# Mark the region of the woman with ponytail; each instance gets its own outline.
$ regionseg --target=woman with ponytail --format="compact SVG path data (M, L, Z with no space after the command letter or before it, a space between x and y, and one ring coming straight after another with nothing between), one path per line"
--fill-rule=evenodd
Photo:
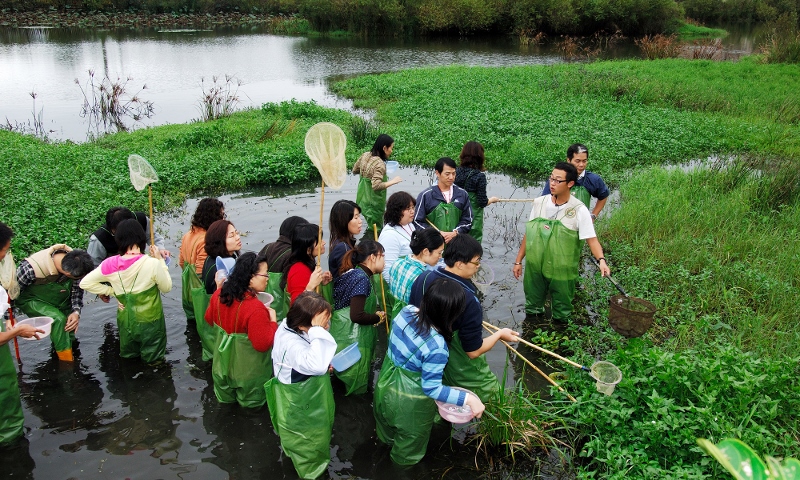
M334 372L346 384L346 395L366 393L376 341L375 326L386 319L386 312L377 311L377 292L372 292L371 281L372 276L381 273L384 267L384 249L380 243L365 239L343 256L339 277L334 281L334 310L330 332L338 344L337 352L357 341L361 356L359 362L343 372Z

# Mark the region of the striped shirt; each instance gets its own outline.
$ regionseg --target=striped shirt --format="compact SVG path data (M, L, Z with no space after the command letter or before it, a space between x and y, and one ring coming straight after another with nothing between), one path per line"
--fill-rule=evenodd
M393 264L389 271L389 286L393 295L404 302L409 303L412 285L418 276L427 269L427 265L413 258L409 255L401 258Z
M463 406L466 399L466 393L449 387L442 384L442 376L449 357L449 350L443 336L433 329L424 337L418 335L415 328L418 309L413 306L406 306L394 320L389 340L389 348L387 353L396 367L415 372L421 372L421 387L425 395L435 400Z

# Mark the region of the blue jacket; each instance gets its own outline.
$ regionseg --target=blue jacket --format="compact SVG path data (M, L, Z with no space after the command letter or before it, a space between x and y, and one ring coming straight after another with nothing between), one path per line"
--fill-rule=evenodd
M417 197L414 221L417 228L429 228L430 224L426 220L426 216L436 208L441 203L446 202L438 185L434 185L421 192ZM453 185L453 195L451 202L462 211L459 222L455 230L462 234L468 234L472 227L473 215L469 198L468 193L460 187Z

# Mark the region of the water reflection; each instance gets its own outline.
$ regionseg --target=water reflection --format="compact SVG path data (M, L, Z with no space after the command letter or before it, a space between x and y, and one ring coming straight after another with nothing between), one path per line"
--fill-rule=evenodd
M162 465L176 462L182 442L176 435L178 421L184 420L173 405L177 397L172 376L172 367L168 362L155 367L143 364L139 359L125 359L119 356L119 340L115 329L110 323L105 325L104 331L105 339L100 352L100 370L106 374L106 386L111 395L111 399L118 400L121 406L114 414L119 415L119 411L127 409L128 413L88 434L86 442L90 451L103 451L116 455L129 455L135 451L149 451L151 457L159 459Z
M33 472L36 466L35 462L30 454L30 442L24 435L21 438L4 447L0 448L0 467L2 470L4 478L28 480L33 478Z

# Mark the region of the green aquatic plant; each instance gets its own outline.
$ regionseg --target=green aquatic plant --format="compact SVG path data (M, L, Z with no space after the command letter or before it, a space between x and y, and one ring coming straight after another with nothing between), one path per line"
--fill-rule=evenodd
M759 479L770 480L800 480L800 461L793 458L788 458L781 462L773 457L767 455L763 460L746 444L736 439L726 439L716 445L708 440L700 438L696 441L704 451L716 459L736 480L755 480Z

